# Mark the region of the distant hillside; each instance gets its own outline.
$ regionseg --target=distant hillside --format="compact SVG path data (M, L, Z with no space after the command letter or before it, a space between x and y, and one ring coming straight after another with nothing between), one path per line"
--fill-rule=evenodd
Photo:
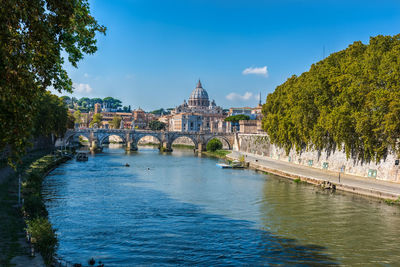
M399 154L400 122L400 35L394 36L381 36L371 37L369 44L364 44L358 41L353 43L345 50L332 54L324 60L312 65L309 71L298 76L293 76L284 83L276 88L274 92L268 95L266 103L263 107L264 118L263 127L270 137L271 142L285 148L287 152L294 146L298 152L305 148L324 149L344 149L348 157L352 156L365 161L375 160L379 161L391 149Z

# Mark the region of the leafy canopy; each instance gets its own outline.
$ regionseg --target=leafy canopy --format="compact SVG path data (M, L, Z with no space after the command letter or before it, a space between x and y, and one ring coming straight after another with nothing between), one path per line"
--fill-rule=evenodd
M121 116L114 116L111 122L111 124L112 128L117 129L121 128L120 127L120 124L122 119Z
M100 128L102 120L102 115L99 113L95 114L94 113L92 121L90 122L89 126L92 127L95 125L93 124L98 124L96 125Z
M381 36L371 37L368 45L356 41L346 49L333 54L321 61L311 66L310 70L297 77L293 76L267 96L267 100L263 107L263 128L269 135L271 142L285 148L288 154L291 148L295 148L298 152L309 148L320 150L333 150L337 148L345 151L347 156L368 161L373 160L378 161L386 156L390 149L399 153L400 119L400 35L394 36Z
M149 125L150 129L154 131L157 131L165 129L166 125L166 124L157 120L154 120L149 123Z
M72 91L72 83L63 66L65 61L63 55L67 57L72 66L76 67L79 60L83 58L84 53L91 54L97 50L95 37L96 32L105 33L105 27L101 26L90 14L88 0L65 0L61 1L47 0L2 0L0 8L0 124L3 128L0 132L0 152L7 146L11 149L12 155L18 157L25 152L25 148L34 130L34 116L37 112L38 100L50 86L59 91Z
M229 121L235 123L239 122L241 120L250 120L250 117L248 115L240 114L238 115L233 115L226 118L225 117L225 121Z
M214 151L222 149L223 145L221 141L219 139L215 138L211 140L207 143L206 148L207 151L214 152Z

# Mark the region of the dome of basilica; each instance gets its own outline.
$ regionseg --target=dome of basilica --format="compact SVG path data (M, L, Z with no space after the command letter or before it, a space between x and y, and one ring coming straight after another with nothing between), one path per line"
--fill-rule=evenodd
M207 91L204 89L202 87L200 80L199 80L197 85L195 89L192 92L189 99L189 106L202 106L206 107L209 106L209 99Z

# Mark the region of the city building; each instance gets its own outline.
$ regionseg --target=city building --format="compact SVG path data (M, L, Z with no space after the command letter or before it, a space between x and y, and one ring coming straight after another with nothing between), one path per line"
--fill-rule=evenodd
M214 100L210 101L207 91L203 88L200 80L199 80L196 87L192 92L187 103L185 99L183 103L175 108L176 109L171 110L171 114L169 118L169 131L194 132L199 132L203 131L210 132L225 131L231 127L226 127L226 122L223 120L226 116L223 111L222 107L216 105Z

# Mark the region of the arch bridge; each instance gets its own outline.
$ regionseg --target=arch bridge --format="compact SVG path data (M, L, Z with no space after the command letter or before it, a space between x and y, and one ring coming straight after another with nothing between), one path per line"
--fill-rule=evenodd
M151 136L157 139L164 151L172 151L172 143L180 137L186 137L192 140L197 151L204 151L208 142L214 138L223 139L227 144L229 149L232 149L234 143L235 135L234 133L222 133L218 132L214 133L208 132L182 132L160 131L125 129L102 129L89 128L85 129L79 129L67 130L63 139L59 140L63 146L71 145L74 140L74 137L83 136L89 140L89 145L91 150L95 150L97 147L101 147L106 139L110 136L119 136L124 141L127 150L136 151L138 142L142 138L146 136Z

